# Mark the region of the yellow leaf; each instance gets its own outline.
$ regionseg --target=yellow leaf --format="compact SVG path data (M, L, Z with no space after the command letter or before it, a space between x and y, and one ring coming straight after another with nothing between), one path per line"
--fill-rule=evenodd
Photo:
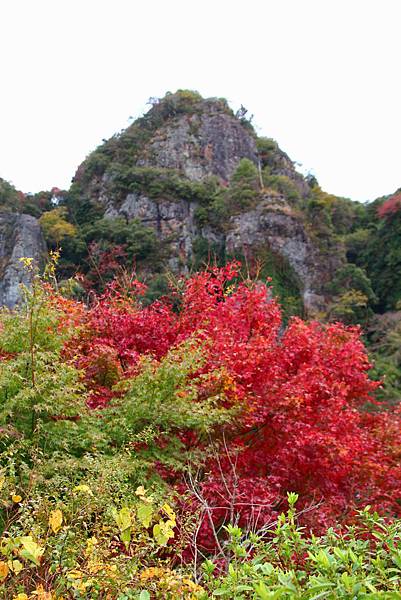
M137 515L138 519L143 526L147 528L149 527L152 520L154 510L152 505L144 503L141 503L137 508Z
M52 511L49 518L49 524L52 530L55 534L60 530L63 520L63 516L61 510L59 509L55 509L57 510Z
M18 560L10 560L8 563L9 568L17 575L24 569L23 564Z
M1 476L0 479L0 491L4 485L5 481L5 477L3 476Z
M93 493L89 486L85 484L81 484L73 488L73 491L76 492L81 492L86 493L89 495L93 496Z
M38 565L40 564L40 559L44 552L44 548L42 548L33 540L32 536L24 536L26 537L21 537L21 541L23 549L19 551L20 556Z
M162 509L167 515L171 521L176 522L176 516L174 512L170 506L167 503L162 506Z
M21 502L22 498L20 495L12 495L12 499L14 503L18 503Z
M6 562L2 561L1 563L0 561L0 582L4 581L6 579L9 572L9 568Z
M91 537L93 538L88 539L86 548L84 552L86 556L90 556L93 552L94 551L94 547L98 544L98 541L96 537Z
M165 574L165 570L161 568L157 567L149 567L141 572L140 577L141 581L147 581L148 579L159 578L159 579Z
M72 569L72 570L68 572L68 576L73 579L79 579L83 577L83 573L80 571L76 569Z
M128 549L131 538L131 529L133 525L130 508L124 506L119 512L115 507L112 512L114 520L115 520L120 531L120 538Z
M16 597L15 595L12 600L29 600L27 594L23 593L19 593Z
M36 589L32 594L32 596L37 596L37 600L52 600L53 596L52 592L48 592L44 590L43 585L39 585Z
M113 513L113 517L116 522L118 527L119 527L120 531L124 531L132 526L132 521L131 512L128 507L123 507L120 511L114 510Z

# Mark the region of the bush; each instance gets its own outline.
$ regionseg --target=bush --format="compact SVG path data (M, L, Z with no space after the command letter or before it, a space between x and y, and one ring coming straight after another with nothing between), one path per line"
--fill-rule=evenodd
M266 188L272 189L284 195L288 200L292 201L296 201L300 200L301 196L299 191L297 187L293 181L287 176L283 175L270 175L269 170L265 168L263 171L263 181Z
M266 531L261 531L248 536L239 527L227 526L226 560L222 562L207 561L203 566L205 592L198 596L203 599L214 597L246 599L251 598L265 600L276 598L294 599L332 598L400 598L399 587L401 579L401 556L399 548L401 529L400 521L390 525L367 508L358 514L354 525L342 531L329 530L320 538L305 536L303 529L297 526L294 505L296 494L289 494L290 507L287 514L281 513L276 524ZM221 573L222 563L226 574Z
M70 238L76 235L76 227L66 220L67 210L65 207L59 207L44 213L40 218L40 222L45 239L52 247L56 247L66 238Z
M235 172L233 173L230 184L229 196L230 200L230 209L235 211L251 207L258 198L259 196L259 178L257 168L253 162L248 159L241 159Z

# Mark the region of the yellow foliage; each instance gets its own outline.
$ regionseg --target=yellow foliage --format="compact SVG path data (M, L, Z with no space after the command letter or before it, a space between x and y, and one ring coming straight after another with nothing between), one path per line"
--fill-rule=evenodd
M59 244L63 238L72 237L76 234L76 228L65 219L67 212L66 207L59 207L50 211L46 212L41 216L40 221L46 240L54 244Z
M87 557L92 555L91 554L93 553L94 549L95 546L98 545L98 541L96 537L91 537L91 538L87 540L87 544L86 548L84 552Z
M170 592L168 594L175 593L175 597L184 597L188 599L197 598L195 595L205 590L187 577L184 577L168 568L151 567L142 571L140 575L141 582L152 581L153 585L156 585L159 591Z
M137 496L142 498L146 496L146 491L144 487L144 486L140 485L142 486L138 486L135 492L135 493Z
M149 567L141 572L140 577L141 581L146 581L150 579L158 578L159 579L164 575L166 574L166 569L161 568L157 567Z
M142 486L136 489L137 502L131 507L125 506L119 509L114 508L112 512L116 526L104 525L100 520L94 536L85 538L83 551L80 547L74 562L71 561L67 568L53 562L51 572L55 574L54 587L58 586L58 576L62 577L62 588L57 592L48 589L42 575L41 563L45 563L46 569L51 555L51 548L57 540L52 534L58 534L63 527L68 532L65 521L67 512L57 508L40 513L43 520L39 528L36 522L26 521L28 535L12 537L7 534L1 540L2 550L5 560L0 561L0 589L8 588L7 600L63 600L62 593L69 589L69 593L84 598L91 598L100 586L106 600L115 598L116 590L132 585L132 573L129 582L126 574L120 570L122 563L109 546L111 540L114 545L116 529L126 548L131 547L133 557L138 548L142 549L142 544L148 544L152 550L166 545L173 536L176 523L176 515L170 504L157 505L153 495ZM200 588L182 574L176 572L165 566L145 568L146 562L141 564L140 581L147 582L159 597L183 597L192 599ZM94 494L88 484L81 484L72 488L72 496L82 495L91 505ZM11 487L12 493L5 494L16 503L22 502L22 497ZM29 593L17 592L23 588L20 583L29 579ZM29 509L29 502L25 502L24 511ZM2 475L0 471L0 488L2 483ZM17 576L22 572L22 578Z
M6 562L2 561L0 563L0 582L4 581L7 577L9 572L9 568Z
M11 571L17 575L24 569L23 564L18 560L9 560L8 563L8 565Z
M30 271L33 269L33 260L35 260L31 257L22 257L19 259L19 263L20 262L23 264L24 268Z
M56 596L50 591L45 591L42 585L39 585L36 589L32 594L35 598L35 600L52 600L56 598Z
M169 518L174 524L175 527L176 521L176 516L174 512L170 506L166 503L162 506L162 510L166 513Z
M74 487L73 490L75 492L82 492L87 494L91 496L93 496L93 493L89 486L85 484L81 484L79 485Z
M40 560L44 552L44 548L42 548L33 540L32 536L26 536L21 538L21 542L23 549L19 553L21 557L27 559L34 563L38 566L40 564Z
M52 511L49 518L49 525L54 533L56 534L60 529L62 524L63 518L63 517L62 513L60 509L55 509L57 510Z

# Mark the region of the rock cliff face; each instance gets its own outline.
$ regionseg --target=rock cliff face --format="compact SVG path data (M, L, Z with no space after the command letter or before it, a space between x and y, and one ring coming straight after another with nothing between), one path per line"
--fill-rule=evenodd
M78 170L76 177L82 197L90 197L93 203L101 207L106 218L122 217L128 221L135 219L153 230L167 251L168 268L183 272L192 266L196 257L195 242L201 240L211 248L219 247L225 256L252 254L268 250L285 259L299 283L299 291L307 312L312 314L322 309L325 302L324 285L341 262L341 257L337 256L328 261L307 233L302 212L287 194L263 188L262 169L270 175L268 181L285 183L294 190L300 201L310 193L309 183L296 171L289 157L268 139L261 149L254 131L228 109L227 105L216 99L207 100L197 99L184 110L173 94L168 100L168 111L163 102L152 109L145 117L145 122L135 126L97 150L97 161L101 155L100 167L89 158ZM187 196L185 190L172 195L161 189L157 194L145 185L138 183L139 177L155 168L159 177L166 173L174 172L181 182L204 183L211 177L217 179L221 189L230 190L229 185L233 175L242 159L248 159L259 169L260 187L258 200L229 214L223 223L203 223L197 218L200 201L196 198ZM134 177L135 185L121 184L121 171ZM139 147L132 148L138 137L141 141ZM132 181L125 175L125 182Z
M336 256L324 261L317 248L307 235L302 219L287 202L284 196L266 196L251 210L245 211L230 218L224 231L218 231L210 227L200 226L196 221L196 203L184 201L156 201L142 194L128 194L117 210L109 205L105 213L108 218L123 216L128 220L137 219L155 231L161 243L168 243L168 267L175 271L185 271L195 259L194 240L204 239L209 246L223 248L227 256L245 256L249 258L269 249L274 254L285 258L298 280L300 291L306 312L312 314L323 309L325 304L323 288L334 271L342 265Z
M228 183L241 158L247 158L257 163L257 151L255 138L250 135L237 119L222 111L222 105L218 102L205 102L200 114L184 114L175 119L173 124L169 123L157 130L145 147L142 158L136 163L140 166L151 166L160 168L177 169L190 179L199 181L209 176L218 176L222 182Z
M0 213L0 306L14 307L20 299L20 284L29 285L30 277L19 260L23 257L29 257L34 259L37 264L42 263L46 248L39 223L36 218L29 215L14 213Z
M324 309L325 301L323 290L331 275L340 265L337 257L333 256L326 263L326 271L323 270L323 259L318 249L312 242L307 234L301 217L286 201L284 197L270 196L265 195L258 205L252 210L244 212L231 218L225 242L228 253L234 255L241 251L247 253L257 253L258 249L268 248L273 253L286 259L297 278L306 314L311 314Z
M168 246L168 256L167 261L168 267L174 271L185 271L192 261L193 257L193 243L196 237L205 233L200 231L195 219L196 203L192 202L165 199L155 200L143 194L128 193L121 204L117 209L107 198L105 214L108 218L123 217L128 220L136 219L146 226L152 228L160 241Z

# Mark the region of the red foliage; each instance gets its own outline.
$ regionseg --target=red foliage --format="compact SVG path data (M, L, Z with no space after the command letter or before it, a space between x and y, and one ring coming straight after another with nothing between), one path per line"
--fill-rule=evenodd
M86 382L92 391L91 406L103 406L112 396L111 386L118 378L135 374L140 356L148 353L159 360L175 345L190 337L205 343L206 362L202 367L203 373L224 367L225 378L222 383L226 395L239 405L241 410L235 422L226 428L219 452L206 466L203 480L196 483L197 491L211 507L199 531L199 543L210 551L215 544L211 520L217 526L230 520L233 514L240 514L240 525L258 527L275 518L285 505L286 491L294 491L300 494L300 509L322 502L317 509L304 514L303 522L316 530L351 515L355 508L368 503L388 514L399 514L401 497L400 436L401 413L369 413L362 410L365 403L371 400L377 383L370 381L367 372L370 367L358 328L348 328L339 323L326 325L293 319L284 332L282 327L279 307L267 286L246 281L230 287L233 278L238 277L238 263L232 263L221 269L213 268L193 276L183 283L182 290L175 292L180 308L175 311L167 301L160 301L144 308L139 301L144 287L135 281L126 294L113 283L86 313L81 333L66 349L66 356L76 356L77 364L86 371ZM184 430L179 434L187 447L198 444L198 436Z
M382 218L388 217L399 211L401 207L401 192L394 195L383 203L378 209L377 212L379 217Z
M89 262L90 268L86 276L82 277L82 283L86 290L90 290L94 288L94 286L100 282L108 281L117 274L121 267L122 263L127 259L127 255L124 244L115 245L106 250L102 249L98 242L91 242L88 249L89 257Z

